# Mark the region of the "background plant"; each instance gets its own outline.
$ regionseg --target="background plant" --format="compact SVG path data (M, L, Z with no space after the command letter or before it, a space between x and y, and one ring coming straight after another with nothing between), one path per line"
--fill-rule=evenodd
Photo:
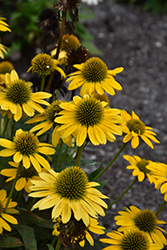
M119 2L123 2L130 5L137 4L138 4L143 6L143 10L146 11L150 11L155 14L166 13L167 13L167 4L166 0L113 0Z

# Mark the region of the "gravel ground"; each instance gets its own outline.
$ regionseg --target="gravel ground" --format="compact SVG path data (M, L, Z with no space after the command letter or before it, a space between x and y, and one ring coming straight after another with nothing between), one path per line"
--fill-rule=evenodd
M142 141L139 147L135 150L128 144L121 155L99 180L109 180L102 192L111 198L110 202L112 202L125 190L134 179L131 174L131 170L125 170L128 163L122 157L123 154L138 155L142 158L166 163L167 159L166 153L167 147L167 81L166 83L167 73L166 69L167 63L167 16L157 15L153 15L147 12L143 12L141 6L128 6L105 0L98 5L90 8L96 13L96 18L83 23L94 37L95 45L104 53L101 57L106 63L109 69L113 69L120 66L124 67L124 71L115 78L123 86L123 90L110 97L111 107L123 109L130 113L134 111L147 126L153 127L161 143L156 145L153 150ZM141 209L151 209L155 213L163 201L163 195L157 190L146 180L142 183L137 182L129 192L115 205L107 212L107 216L102 220L107 229L116 229L114 222L114 217L119 210L123 210L125 206L135 205ZM86 149L83 156L96 161L103 161L105 166L110 162L112 158L122 145L122 137L119 137L117 141L103 146L96 147L89 145ZM167 207L159 216L159 219L167 221Z

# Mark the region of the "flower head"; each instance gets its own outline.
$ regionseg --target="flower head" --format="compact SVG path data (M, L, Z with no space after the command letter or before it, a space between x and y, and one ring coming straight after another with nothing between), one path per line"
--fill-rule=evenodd
M2 110L9 111L14 115L14 120L17 121L19 120L26 115L29 116L33 116L35 112L34 110L38 111L40 113L44 111L44 109L38 104L42 104L47 106L50 104L44 100L42 99L51 97L51 94L43 92L39 92L33 93L30 86L33 85L29 82L25 82L24 80L19 79L18 75L15 70L12 70L10 75L8 72L5 76L6 88L2 91L0 93L0 107Z
M153 128L146 126L145 125L133 111L132 112L132 116L129 114L124 110L121 111L121 116L122 116L124 121L123 122L121 125L121 127L124 133L128 134L124 137L123 142L126 143L132 139L131 144L132 148L134 148L138 147L139 143L139 137L141 137L145 143L153 149L154 148L152 142L149 140L151 140L157 143L160 143L154 136L157 134L150 130L153 130Z
M162 249L162 246L158 244L153 244L146 233L143 232L136 229L128 230L123 233L118 232L116 231L112 231L106 234L110 238L104 238L99 240L102 242L107 243L111 245L102 249L105 250L148 250L157 250Z
M94 92L93 94L92 92L92 97L96 98L96 99L101 101L102 102L103 101L108 103L108 106L110 106L110 101L106 93L105 93L102 95L101 95L96 92Z
M65 138L71 134L76 138L76 142L77 146L81 146L85 141L88 135L90 140L94 145L106 144L107 140L112 141L116 140L114 134L118 135L122 135L122 130L115 123L121 123L122 119L120 115L120 110L112 108L106 108L107 104L106 102L101 102L95 98L91 97L87 95L84 95L83 100L80 96L75 96L71 102L65 102L59 105L64 110L59 113L62 115L55 119L55 122L62 124L62 125L58 130L66 129L63 136Z
M59 218L53 220L54 223L55 221L54 228L52 234L56 236L59 236L63 245L66 247L71 245L74 249L74 247L78 242L82 248L85 244L85 239L87 239L87 240L90 244L92 247L94 245L94 241L92 237L89 232L89 231L94 233L97 234L104 234L104 231L103 231L105 228L99 225L97 220L93 218L90 217L90 222L88 226L85 225L82 220L77 221L72 215L71 219L66 223L63 223L61 219L61 216L57 217Z
M154 165L151 165L147 166L147 168L151 173L151 174L155 179L156 177L155 188L158 189L160 188L161 193L164 194L164 200L167 201L167 165L163 163L157 162L155 162Z
M47 9L42 10L38 17L38 21L37 26L43 30L46 36L50 36L54 38L58 37L59 35L59 22L58 17L57 17L55 12L51 9L49 8L45 8Z
M131 156L127 155L124 155L123 158L128 161L132 165L130 165L125 168L130 169L134 170L133 171L132 175L138 177L138 181L143 181L147 176L148 178L148 179L151 184L156 181L156 178L153 177L150 170L146 167L154 165L154 162L153 162L149 160L141 159L139 156L135 155Z
M65 0L67 1L63 0L59 0L58 2L54 4L54 6L57 10L58 8L59 14L60 16L60 12L64 12L63 13L69 12L70 16L72 20L72 23L76 21L78 21L78 6L80 2L80 0L67 0L69 1Z
M101 95L103 95L105 91L111 95L115 95L115 90L120 91L118 90L122 90L121 86L118 82L117 83L113 77L114 76L118 73L122 72L123 68L122 67L114 69L115 70L108 70L107 66L100 58L96 57L91 57L93 58L88 59L85 63L72 65L79 70L69 75L67 82L71 82L70 83L67 89L72 90L76 89L82 85L82 87L80 91L80 95L82 96L85 94L89 94L90 96L93 92L97 92Z
M19 191L23 189L28 193L31 192L29 188L31 186L32 186L31 180L36 180L40 179L39 174L33 166L32 165L28 168L24 168L26 167L22 166L20 171L19 174L18 179L16 183L15 188L18 192ZM12 180L15 179L17 171L17 169L19 165L19 163L11 162L8 163L14 168L9 168L3 169L0 174L9 178L5 181L8 182ZM43 168L42 171L44 171Z
M84 63L88 60L90 56L88 50L84 47L81 45L76 48L71 47L67 52L67 56L66 63L68 67L67 69L69 73L76 71L78 70L72 65Z
M82 219L85 225L88 226L90 222L90 218L89 215L96 218L98 214L102 216L106 215L101 207L107 208L106 203L101 198L109 198L93 187L100 185L95 182L89 182L87 177L84 171L80 168L76 166L74 168L73 166L65 169L58 173L50 169L48 173L40 173L39 175L42 180L41 181L35 180L31 180L34 186L30 187L31 190L37 192L30 193L29 196L34 197L45 197L37 202L33 207L33 209L38 208L41 210L47 209L53 207L52 214L52 219L57 219L61 214L62 221L65 225L71 218L73 211L74 217L77 221Z
M76 49L80 46L80 42L79 40L75 35L71 34L65 34L62 39L61 48L60 47L61 52L63 50L67 52L71 49L74 48L72 49Z
M77 50L81 45L79 40L75 35L71 34L65 34L62 38L61 46L60 47L60 51L58 57L58 61L59 59L60 64L66 64L67 62L67 53L70 53L71 49L73 52L73 50ZM51 51L51 56L54 57L57 53L57 46L59 45L56 45L56 48ZM73 55L74 57L74 59L72 57L72 60L76 60L75 59L75 55Z
M118 216L115 217L116 223L116 224L120 226L117 231L125 231L131 229L137 229L146 233L152 241L162 246L167 245L167 241L162 232L166 233L166 231L159 227L158 224L166 224L166 222L157 219L156 215L150 210L149 209L141 210L134 206L130 206L130 208L125 208L127 212L123 211L120 211Z
M11 72L14 68L13 64L11 62L7 61L4 61L0 62L0 74L2 74L11 73Z
M31 65L32 65L27 71L28 73L31 69L33 74L34 73L35 73L39 75L43 75L46 76L50 74L56 70L57 71L61 74L61 76L65 78L66 76L63 70L57 66L59 63L59 61L55 59L53 59L50 55L45 53L43 53L36 55L31 61Z
M36 170L37 172L41 172L41 168L40 163L45 169L50 169L50 166L47 160L38 153L41 153L47 155L51 155L55 153L55 149L53 149L51 144L45 143L40 143L37 137L32 132L26 131L21 130L23 129L18 129L15 134L14 141L12 141L5 139L0 138L0 146L7 148L0 151L0 156L3 157L8 157L13 155L13 159L15 163L18 163L22 161L25 168L29 168L32 164Z
M2 234L3 230L3 228L8 231L11 231L11 227L10 226L7 222L11 223L12 224L18 224L17 220L11 215L9 214L14 214L18 213L18 210L17 210L13 207L17 206L17 202L15 202L11 200L10 201L7 208L5 209L8 198L7 199L7 194L6 190L2 189L0 191L0 234Z
M42 122L35 126L31 129L31 132L35 132L35 131L39 130L36 135L38 136L44 133L49 130L53 127L52 138L52 144L55 148L56 147L60 140L61 138L65 144L66 143L70 148L72 144L72 136L70 135L66 138L63 137L64 132L65 132L64 130L58 131L57 130L61 125L55 122L55 117L57 117L59 116L59 112L63 110L60 108L60 104L64 101L59 100L55 100L54 102L50 104L44 112L43 114L39 114L34 117L26 122L28 124L32 124L36 122Z
M5 83L5 74L7 73L11 73L11 72L14 68L13 64L8 61L2 61L4 62L0 62L0 83Z

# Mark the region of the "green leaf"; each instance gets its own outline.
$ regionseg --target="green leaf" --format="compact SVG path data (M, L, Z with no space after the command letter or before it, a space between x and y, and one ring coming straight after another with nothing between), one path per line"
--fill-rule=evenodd
M14 248L24 246L24 245L21 240L15 237L11 237L6 235L0 235L0 245L1 249L4 248Z
M80 13L79 14L79 21L83 21L86 20L91 19L97 16L97 14L96 14L91 10L87 7L88 8L82 8Z
M47 245L49 250L54 250L54 247L52 245L48 244Z
M34 225L34 224L44 228L53 229L53 224L51 220L44 219L40 217L32 212L28 211L24 209L19 209L20 215L19 217L21 222L23 223L21 224L30 225Z
M13 227L18 231L22 238L24 243L25 249L27 250L31 249L32 250L37 250L37 245L34 233L34 229L28 226L24 225L17 225Z
M82 40L93 40L93 36L88 32L82 23L76 23L75 26L77 35L82 39L80 40L84 39Z
M94 179L94 177L98 175L102 169L103 164L102 162L99 168L98 168L90 174L88 178L89 180L90 181Z
M100 51L92 41L86 40L84 40L81 42L84 47L88 49L89 52L93 55L98 55L98 56L102 55L102 51Z
M106 184L108 181L109 180L105 180L98 183L100 184L99 190L103 190L102 189ZM97 186L97 188L98 188L98 187Z

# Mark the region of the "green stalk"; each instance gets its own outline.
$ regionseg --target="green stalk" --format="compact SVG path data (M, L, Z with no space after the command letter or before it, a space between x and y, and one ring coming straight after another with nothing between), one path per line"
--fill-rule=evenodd
M51 72L51 74L50 74L48 82L46 88L45 87L45 92L49 92L53 78L54 77L54 73L56 71L52 71L54 72Z
M59 167L61 167L63 163L69 148L67 145L66 148L64 152L62 158L61 156L61 161L59 165Z
M59 236L57 242L55 249L55 250L59 250L61 246L61 240Z
M10 140L13 140L14 133L15 131L16 122L13 118L13 123L10 137Z
M74 149L73 151L68 157L64 163L65 164L69 163L68 162L76 152L77 152L78 148Z
M2 138L4 138L5 134L6 130L7 132L7 127L9 122L9 118L7 117L6 116L4 128L2 135L1 139Z
M155 214L157 217L159 215L162 210L163 210L167 203L165 200Z
M55 236L52 241L51 244L53 247L56 241L57 237Z
M83 150L85 146L83 142L83 145L79 147L78 148L76 160L75 166L79 166L80 160Z
M60 146L58 154L55 165L54 170L58 167L58 165L60 158L62 150L64 143L61 139L61 141Z
M35 203L37 200L37 198L33 198L29 197L28 203L29 202L27 207L27 211L32 211L32 208Z
M16 175L11 188L8 198L4 211L5 212L8 206L13 194L16 182L17 182L20 171L22 166L22 162L20 162L17 170Z
M57 100L58 98L59 90L57 89L54 100Z
M107 170L113 163L117 158L123 150L127 144L128 143L124 143L120 149L114 157L110 162L104 169L104 171L103 169L101 173L100 173L96 176L95 176L94 180L98 179L103 173L107 171Z
M120 200L130 189L137 181L139 179L136 177L135 179L123 193L112 203L108 206L108 210L110 208Z
M42 92L44 89L45 79L45 75L42 75L41 90Z

